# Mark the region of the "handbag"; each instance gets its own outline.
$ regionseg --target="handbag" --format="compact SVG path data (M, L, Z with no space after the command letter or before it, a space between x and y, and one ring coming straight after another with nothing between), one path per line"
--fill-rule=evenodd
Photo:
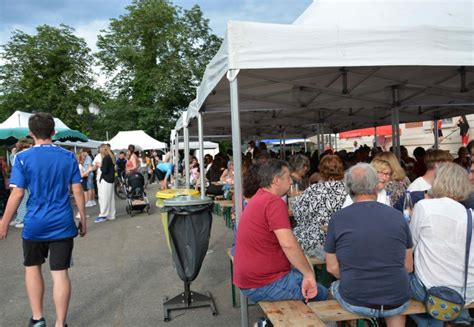
M468 220L465 256L464 290L464 297L456 291L448 287L440 286L442 287L432 287L427 290L427 297L425 303L427 311L433 318L443 321L451 321L456 319L461 315L465 302L466 296L469 256L472 233L472 217L471 210L467 209Z

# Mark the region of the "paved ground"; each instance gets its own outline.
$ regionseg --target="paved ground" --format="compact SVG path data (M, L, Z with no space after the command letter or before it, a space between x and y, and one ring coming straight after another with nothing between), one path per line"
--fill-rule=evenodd
M88 233L85 238L77 238L74 251L74 265L70 271L73 286L73 290L68 319L69 326L170 326L240 326L240 308L232 308L230 288L229 264L224 250L231 246L232 236L231 231L226 228L221 217L215 216L208 254L205 259L200 274L192 285L192 289L198 291L209 291L213 294L219 313L216 317L212 316L209 308L172 312L172 322L164 322L162 303L164 296L174 296L183 290L183 284L173 269L170 255L165 240L159 216L159 211L152 204L152 215L138 214L133 218L125 214L124 201L117 199L118 219L94 225L93 220L98 211L96 207L89 210ZM0 242L0 326L5 327L25 326L31 314L24 286L21 245L21 231L11 226L8 239ZM50 326L54 325L54 309L52 302L51 282L48 263L43 268L45 275L46 290L45 295L45 316ZM249 307L251 323L263 314L257 306ZM148 192L150 200L153 204L157 185L151 185Z

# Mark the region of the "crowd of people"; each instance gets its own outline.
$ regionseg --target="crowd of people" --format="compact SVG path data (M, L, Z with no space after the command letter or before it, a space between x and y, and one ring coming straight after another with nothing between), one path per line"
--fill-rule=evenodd
M288 162L273 158L274 154L249 142L249 149L243 156L243 183L244 209L237 229L234 250L234 282L252 301L292 299L318 301L333 297L348 311L368 317L385 319L386 326L405 326L405 312L410 298L425 301L428 288L439 286L450 287L461 295L466 294L466 303L474 302L474 260L470 257L467 273L467 287L464 288L465 257L468 214L474 206L474 165L469 158L474 155L474 142L471 141L456 160L445 150L415 148L415 158L410 158L407 150L403 146L401 161L393 153L361 146L354 152L326 152L320 155L295 154ZM328 289L316 282L314 272L308 262L307 257L315 257L326 261L327 269L336 279ZM443 322L427 314L411 315L418 326L443 326ZM472 323L467 309L456 322ZM408 217L406 211L407 197L410 197Z
M400 161L392 152L360 145L351 152L298 153L290 157L288 162L277 158L278 154L267 150L265 143L251 141L242 157L243 212L235 232L233 282L253 301L290 300L321 301L333 297L348 311L371 318L385 318L386 326L405 326L405 309L410 298L424 301L430 287L447 286L465 296L466 304L474 301L474 259L468 261L466 287L464 283L467 226L474 200L474 140L459 149L456 160L444 150L416 148L412 159L402 145ZM27 287L32 310L31 326L40 326L44 319L42 315L42 295L36 291L44 288L41 267L48 255L53 278L57 323L64 326L70 292L69 269L74 237L87 235L86 208L96 205L97 196L100 211L95 223L116 219L114 187L117 175L124 178L139 173L150 183L159 181L162 189L167 189L175 168L168 153L161 158L156 151L139 153L132 144L116 157L108 144L102 144L95 158L85 149L76 155L53 145L54 122L50 114L36 113L30 119L31 140L20 140L12 154L11 195L0 224L0 240L7 237L9 224L23 228L23 242ZM231 197L235 175L232 151L225 154L205 155L202 166L194 156L190 160L190 183L200 189L200 175L205 174L207 195L222 195ZM317 283L309 257L325 260L328 272L335 277L329 288ZM418 326L442 326L442 322L427 314L411 315ZM77 207L78 228L69 203L71 190ZM456 322L470 322L469 312L464 310Z

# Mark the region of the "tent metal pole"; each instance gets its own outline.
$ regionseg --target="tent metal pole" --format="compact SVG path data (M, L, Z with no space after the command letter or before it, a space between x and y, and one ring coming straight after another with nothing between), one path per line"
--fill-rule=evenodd
M307 144L306 135L303 135L304 143L304 150L306 154L307 151Z
M186 183L185 181L186 189L190 189L190 175L189 156L189 132L188 127L185 123L184 130L184 150L185 170L185 175Z
M320 128L321 140L321 153L320 151L321 155L324 151L324 143L325 139L324 124L321 124Z
M400 161L401 155L400 150L400 146L399 123L399 113L400 105L399 90L398 86L392 86L392 105L391 109L392 127L392 142L393 152Z
M316 124L316 138L317 146L316 148L318 152L318 157L320 154L320 147L319 142L320 144L319 128L319 124Z
M391 118L392 136L392 151L395 155L396 153L395 149L396 143L395 126L394 108L393 106L391 109Z
M178 177L179 167L178 169L179 161L179 132L180 131L176 130L175 141L175 146L174 150L175 152L175 159L174 157L175 163L174 161L175 167L175 173L174 188L177 189L178 187Z
M280 138L279 142L280 148L280 159L284 160L283 159L283 133L280 133Z
M400 159L401 161L400 138L400 106L397 106L396 109L396 136L397 140L396 155L399 161Z
M374 147L377 147L377 127L375 124L374 129L374 139L373 141Z
M235 207L236 223L238 227L240 217L242 212L242 175L241 152L241 137L240 126L239 103L239 98L238 81L237 76L240 70L229 70L227 76L230 83L230 95L231 113L232 135L233 158L234 164L234 195ZM240 292L241 310L241 327L248 327L248 305L247 298Z
M336 132L335 137L335 150L337 153L338 149L338 137Z
M283 158L281 159L286 160L286 131L284 130L282 134L283 134Z
M199 156L200 174L201 196L203 200L205 196L205 182L204 178L205 176L204 171L205 173L204 164L204 151L203 130L203 125L202 114L200 111L198 114L198 125L199 147Z
M439 135L438 123L438 119L434 120L433 119L433 124L434 130L433 128L434 134L434 147L435 149L439 149L439 139L438 135Z

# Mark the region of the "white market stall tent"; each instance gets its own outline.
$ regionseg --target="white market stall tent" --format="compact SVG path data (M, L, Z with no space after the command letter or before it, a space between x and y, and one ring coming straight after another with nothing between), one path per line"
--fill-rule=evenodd
M238 99L241 135L248 138L254 136L273 137L285 132L287 137L299 137L316 134L317 124L324 124L324 128L334 133L342 131L391 123L393 109L397 108L400 122L420 121L448 117L471 112L474 96L472 89L474 57L474 30L473 3L469 1L432 1L422 0L414 2L394 0L379 1L322 0L313 2L294 24L284 25L247 22L229 22L227 32L221 48L209 64L198 89L196 99L191 102L188 109L188 120L203 112L206 134L231 134L230 121L230 81L238 80ZM192 130L197 130L193 123Z
M167 148L167 144L159 141L147 134L142 130L135 130L133 131L122 131L120 132L108 142L110 145L112 150L126 150L131 143L136 147L136 150L163 150Z
M391 124L395 149L399 145L398 122L425 121L471 113L474 105L474 35L473 2L466 0L414 1L320 0L313 2L293 24L286 25L245 22L229 22L226 34L220 49L207 67L196 95L176 130L184 129L184 136L197 130L201 138L204 124L206 134L232 134L236 176L234 186L237 225L242 209L242 194L240 154L241 137L305 137L326 132L335 133L353 129ZM245 297L241 297L242 327L248 324Z
M97 149L103 144L108 143L104 141L98 141L90 139L86 142L82 142L80 141L76 142L66 141L63 142L57 141L53 143L62 146L73 147L79 149L85 148L88 149Z

